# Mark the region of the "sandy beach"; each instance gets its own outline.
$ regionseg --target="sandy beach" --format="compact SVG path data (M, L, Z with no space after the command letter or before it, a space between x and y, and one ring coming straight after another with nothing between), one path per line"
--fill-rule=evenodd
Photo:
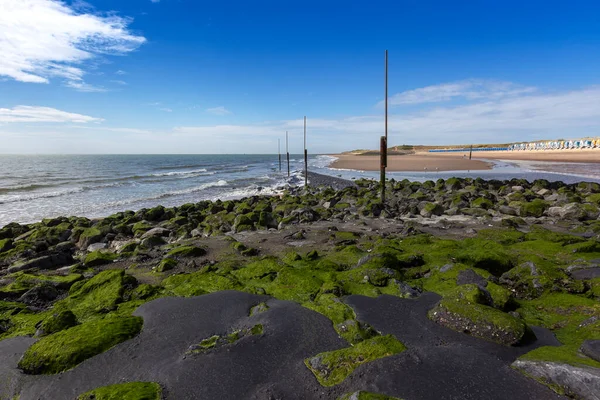
M418 152L414 154L388 156L388 171L454 171L477 170L488 170L492 168L492 164L482 160L510 160L585 163L600 163L600 149L588 150L540 151L520 151L474 152L470 161L468 157L468 152L448 153L440 153ZM333 154L337 159L330 166L331 168L361 170L366 171L378 171L380 167L380 157L376 155L367 155Z
M391 156L388 157L388 166L387 170L391 172L396 171L456 171L479 170L488 170L492 168L492 163L479 160L470 160L466 157L454 155L450 157L446 155L440 157L438 154L424 153L416 153L418 154ZM378 171L380 167L380 156L374 156L350 155L343 154L339 155L333 155L337 158L330 166L331 168L361 170L366 171Z

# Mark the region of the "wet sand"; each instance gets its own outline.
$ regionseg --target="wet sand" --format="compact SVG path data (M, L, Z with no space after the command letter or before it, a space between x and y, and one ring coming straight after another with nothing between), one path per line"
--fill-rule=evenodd
M406 155L388 156L388 164L387 171L454 171L477 170L487 170L492 169L492 164L483 160L509 160L584 163L600 163L600 149L591 149L589 150L527 151L506 151L484 152L474 152L470 161L468 152L446 153L440 153L418 152L414 154ZM334 156L338 158L330 166L331 168L370 171L378 171L380 167L380 156L339 154Z
M493 168L491 163L479 160L469 160L468 157L463 158L462 155L451 157L427 153L418 153L409 155L389 156L387 171L456 171L479 170L488 170ZM366 171L378 171L380 168L380 156L372 156L350 155L343 154L341 155L333 155L337 158L330 166L330 168L359 170Z
M474 152L472 156L475 159L519 160L524 161L537 161L587 163L600 163L600 149L592 149L588 150L559 150L537 151L506 151L484 152ZM426 157L440 157L453 159L462 158L465 154L468 159L468 152L460 153L418 153Z

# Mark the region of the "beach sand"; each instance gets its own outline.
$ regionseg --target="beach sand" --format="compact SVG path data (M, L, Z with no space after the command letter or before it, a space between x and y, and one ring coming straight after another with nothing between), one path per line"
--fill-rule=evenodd
M439 153L419 152L410 155L388 156L388 164L387 171L448 171L479 170L487 170L492 168L492 164L482 160L510 160L586 163L600 163L600 149L592 149L590 150L534 151L518 151L474 152L470 161L468 152ZM344 154L332 155L338 158L330 166L331 168L361 170L366 171L378 171L380 167L380 157Z
M468 157L464 158L460 155L451 157L428 153L416 153L418 154L392 156L388 156L388 164L387 171L442 171L479 170L488 170L492 168L492 164L481 160L469 160ZM331 168L361 170L364 171L378 171L380 168L380 156L372 156L350 155L343 154L341 155L333 155L337 158L330 166Z

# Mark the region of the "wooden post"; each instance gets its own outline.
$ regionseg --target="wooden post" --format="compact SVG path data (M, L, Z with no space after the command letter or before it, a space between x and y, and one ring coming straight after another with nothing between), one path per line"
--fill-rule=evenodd
M279 171L280 173L282 168L281 164L281 160L280 143L280 139L278 139L278 153L279 167Z
M381 136L380 141L380 173L381 195L381 199L382 205L385 204L385 195L386 175L387 153L386 154L387 144L387 140L385 136Z
M306 145L306 116L304 116L304 156L305 174L304 172L305 178L305 187L308 187L308 164L307 166L308 155Z
M380 170L381 198L381 202L384 207L385 203L385 196L386 176L387 158L387 154L388 124L388 49L385 52L385 85L384 83L385 91L385 107L384 126L385 136L382 136L380 140L380 157L381 161Z
M286 130L286 145L287 163L287 174L289 178L290 176L290 159L288 145L288 133Z
M473 145L471 145L470 148L469 160L473 159L472 158Z

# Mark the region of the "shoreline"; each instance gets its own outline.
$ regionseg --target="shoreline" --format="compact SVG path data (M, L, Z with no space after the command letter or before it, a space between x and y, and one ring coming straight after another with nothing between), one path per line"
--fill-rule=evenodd
M438 157L435 155L418 153L406 155L396 155L388 156L388 161L387 172L406 172L439 171L443 172L454 171L489 170L493 169L493 163L480 160L471 160L460 157ZM380 156L366 156L356 155L338 154L330 156L337 158L328 167L334 169L368 171L380 171Z

